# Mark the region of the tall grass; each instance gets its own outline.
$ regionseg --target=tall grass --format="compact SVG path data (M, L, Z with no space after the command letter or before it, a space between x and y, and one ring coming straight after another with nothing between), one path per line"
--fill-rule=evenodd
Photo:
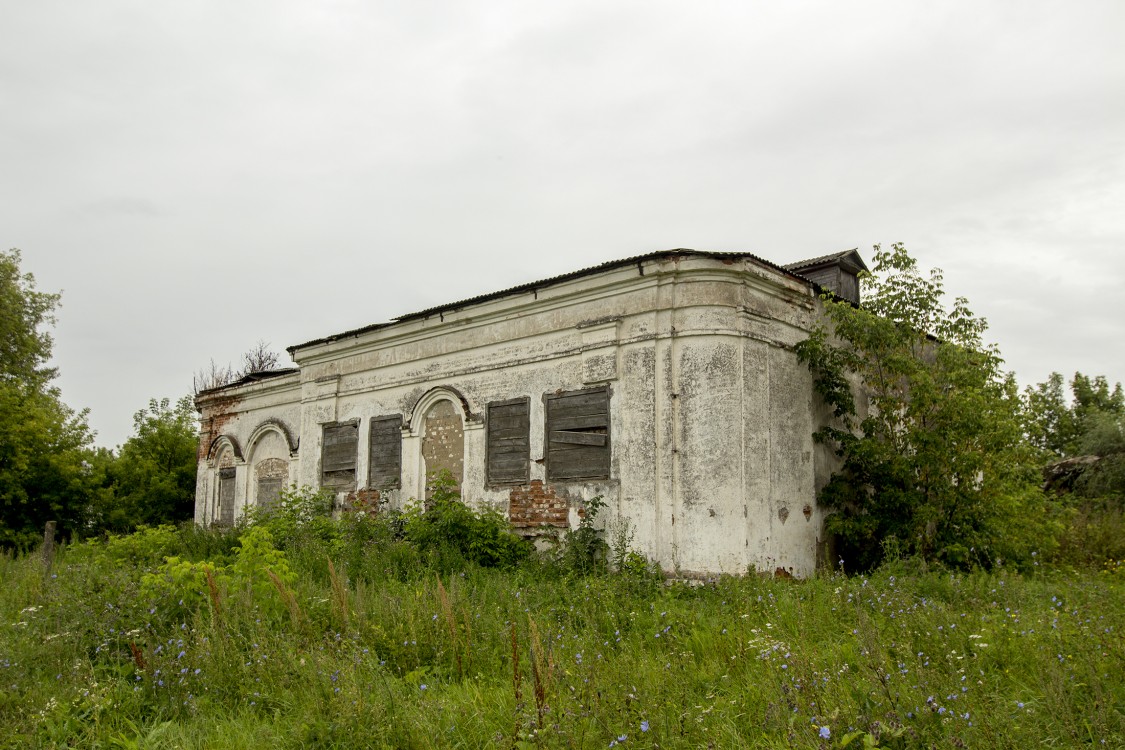
M869 577L827 576L800 582L729 576L700 584L665 583L643 573L578 575L548 561L532 559L503 570L437 558L374 522L352 520L267 542L261 533L148 530L132 537L62 549L50 571L35 556L0 559L0 747L343 747L841 747L932 747L1125 746L1124 568L1113 564L1103 571L957 574L888 567Z

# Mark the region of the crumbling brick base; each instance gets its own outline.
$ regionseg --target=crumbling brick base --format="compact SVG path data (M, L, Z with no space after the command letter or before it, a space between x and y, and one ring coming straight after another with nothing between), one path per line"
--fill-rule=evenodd
M361 489L348 493L344 506L345 511L360 512L370 515L374 515L379 512L381 499L379 490L371 489Z
M567 497L558 495L554 487L545 484L540 480L533 480L529 484L513 487L510 492L509 501L509 519L514 530L520 535L530 537L554 534L559 530L568 528L570 503Z

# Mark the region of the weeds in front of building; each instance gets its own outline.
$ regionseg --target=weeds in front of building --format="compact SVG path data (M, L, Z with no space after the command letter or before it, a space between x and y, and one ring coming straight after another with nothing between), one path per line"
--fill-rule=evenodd
M556 554L535 554L493 513L476 513L437 492L433 504L455 503L439 512L325 514L324 497L291 491L271 513L232 530L162 527L62 549L48 569L38 556L0 557L0 747L483 747L843 747L1013 746L1036 743L1119 746L1125 741L1123 660L1125 565L1066 572L1047 566L964 574L899 560L864 578L828 573L807 581L722 577L692 585L666 581L628 549L629 528L610 529L608 542L596 529L597 506Z

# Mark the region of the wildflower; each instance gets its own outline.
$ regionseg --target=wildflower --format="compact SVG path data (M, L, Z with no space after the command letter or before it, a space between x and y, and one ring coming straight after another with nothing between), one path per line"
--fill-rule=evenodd
M823 739L829 739L831 735L830 728L827 726L821 726L819 730L819 737Z
M427 690L428 686L427 685L423 683L424 684L420 684L420 690L423 691Z
M640 730L643 732L648 732L650 728L649 722L647 720L643 720L640 725Z

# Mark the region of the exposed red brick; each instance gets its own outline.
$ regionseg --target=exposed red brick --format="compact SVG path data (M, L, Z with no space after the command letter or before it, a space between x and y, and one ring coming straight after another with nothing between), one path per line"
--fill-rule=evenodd
M570 503L568 498L558 496L554 487L545 484L540 480L533 480L528 484L511 488L509 499L509 520L516 532L525 535L532 535L553 529L566 529L569 525L569 513Z
M198 450L198 459L201 461L207 458L208 453L215 439L222 435L225 428L238 414L237 407L242 399L232 396L208 396L205 403L198 399L196 404L201 413L200 422L201 429Z
M379 511L381 499L379 490L371 489L359 489L348 494L346 498L345 508L354 512L361 512L370 515L376 515Z

